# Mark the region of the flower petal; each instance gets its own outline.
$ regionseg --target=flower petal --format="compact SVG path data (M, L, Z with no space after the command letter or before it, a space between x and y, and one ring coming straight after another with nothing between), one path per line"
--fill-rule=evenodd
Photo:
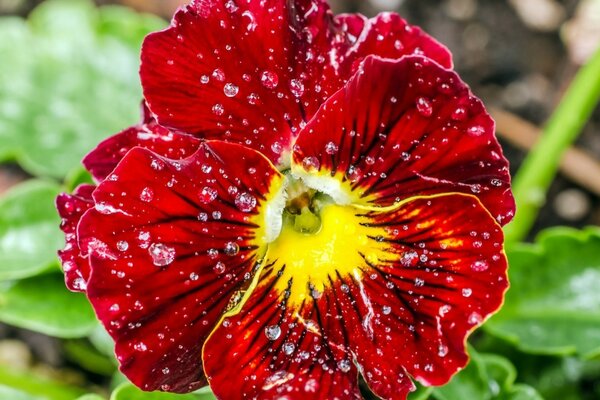
M238 145L221 142L205 142L195 154L184 160L170 160L145 149L135 148L126 155L109 178L100 184L94 195L96 207L85 214L78 228L80 245L89 254L92 271L88 284L87 294L98 316L116 342L116 351L123 373L144 390L185 392L193 390L205 382L201 361L201 346L232 300L248 283L265 246L262 229L269 200L282 186L283 178L266 158L254 151Z
M172 131L157 124L153 118L145 118L144 122L123 131L107 139L101 143L83 159L83 163L86 168L98 182L103 181L114 169L128 151L135 147L141 147L149 149L158 154L173 159L183 159L193 154L198 148L201 141L193 136Z
M248 0L196 0L176 13L171 28L148 36L143 45L141 75L145 96L150 108L157 116L160 124L204 137L240 143L258 150L277 163L290 147L301 126L312 117L320 105L350 78L363 57L371 53L389 57L398 57L418 51L448 65L450 56L446 49L416 28L410 28L397 16L389 14L370 21L359 16L334 19L325 1L299 0Z
M388 206L413 196L453 192L475 194L502 225L508 223L514 214L514 200L511 193L508 163L494 134L494 123L482 104L456 74L423 57L411 56L395 61L371 57L365 59L363 71L356 74L346 86L327 101L298 137L294 148L292 172L306 180L312 180L314 186L337 188L338 196L350 202L366 205Z
M209 382L218 397L236 399L243 393L251 397L286 395L293 399L307 397L306 386L313 388L315 381L321 398L356 398L356 366L373 391L382 398L404 399L415 388L408 374L428 385L441 385L467 363L465 344L467 335L500 306L507 287L506 260L503 252L501 228L473 195L449 194L410 199L390 211L362 211L352 207L331 206L324 212L322 232L313 238L283 231L283 241L271 244L257 286L248 297L229 313L205 344L203 356ZM233 372L229 365L237 365Z
M60 227L65 234L66 245L64 249L58 252L59 257L65 276L65 283L69 290L76 292L85 292L89 275L89 260L81 254L76 234L77 226L83 214L93 206L92 194L96 187L92 185L82 185L77 187L72 195L63 193L56 198L56 205L62 220Z
M288 294L273 288L288 277L285 273L285 265L276 262L266 266L260 278L260 283L253 291L239 313L226 317L206 342L203 353L204 366L212 389L218 398L235 400L249 398L298 400L310 398L335 399L361 399L358 383L358 372L344 338L346 331L337 316L336 310L329 310L329 299L308 299L301 306L288 306L287 301L292 282L288 283Z

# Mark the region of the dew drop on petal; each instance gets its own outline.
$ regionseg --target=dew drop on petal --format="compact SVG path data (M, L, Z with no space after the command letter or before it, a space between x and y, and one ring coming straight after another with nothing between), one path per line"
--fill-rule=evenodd
M470 314L468 320L469 324L474 324L472 325L479 324L483 321L483 320L482 316L478 313L476 312L474 312Z
M362 170L358 167L354 166L350 166L347 173L347 176L351 183L355 183L362 179L363 178L363 174Z
M419 97L417 100L416 104L417 110L422 116L427 117L431 117L433 113L433 107L430 100L424 97Z
M200 82L203 84L208 84L210 81L210 77L207 75L202 75L200 79Z
M255 209L257 202L256 198L252 194L245 192L236 196L235 203L236 207L241 211L247 213L252 211Z
M439 344L438 349L438 356L440 357L444 357L447 355L449 351L448 347L442 344Z
M278 142L274 142L271 146L271 150L276 154L281 154L283 151L283 146Z
M158 267L164 267L170 264L174 261L175 257L175 249L166 245L159 243L154 243L149 247L148 251L152 258L153 264Z
M235 13L239 8L234 0L228 0L225 5L226 10L230 13Z
M147 350L147 346L142 342L139 342L135 344L134 347L135 350L141 352L145 352Z
M346 373L350 371L351 369L351 363L349 360L345 359L344 360L340 360L337 364L338 368L341 372Z
M392 310L390 306L383 306L382 308L382 312L384 315L388 315L390 314Z
M239 87L235 85L232 83L227 83L224 87L224 94L228 97L235 97L239 92Z
M476 272L481 272L486 271L489 267L488 263L484 260L479 260L481 261L476 261L471 264L471 269Z
M282 347L284 354L289 355L290 355L294 352L295 348L295 346L293 343L287 342L285 343L284 343Z
M154 197L154 193L152 189L148 187L147 187L143 189L140 195L140 200L144 202L148 202L148 203L152 201Z
M279 78L277 74L276 73L272 71L267 70L262 73L261 78L261 82L266 88L270 89L274 89L278 86L279 82Z
M223 82L225 79L225 74L223 70L218 68L213 71L212 76L215 79L220 82Z
M116 245L118 250L123 252L127 250L129 247L129 245L127 241L118 241Z
M333 155L337 153L338 151L338 147L335 143L331 142L328 142L325 147L325 152L330 155Z
M272 341L276 340L280 337L281 333L281 328L277 325L270 325L272 326L267 326L265 329L265 335L268 339Z
M303 158L302 164L305 171L310 172L314 172L319 170L320 168L320 163L319 161L316 157L310 156Z
M474 137L478 137L483 135L485 133L485 129L481 126L480 125L476 125L469 128L468 128L467 132L470 136Z
M222 104L215 104L212 109L212 111L215 115L220 116L221 116L224 114L225 110Z
M238 244L234 242L228 242L225 246L224 251L226 255L230 256L234 256L238 254L240 249Z
M305 87L302 81L301 81L297 79L292 79L290 82L290 89L293 95L298 98L302 97L305 91Z
M468 288L463 288L462 291L462 296L467 298L471 296L472 294L472 289Z
M192 281L197 281L199 279L199 275L196 273L192 272L191 274L190 272L189 279Z
M213 268L213 271L218 274L221 274L225 272L226 268L225 264L222 262L217 262Z
M459 107L452 113L451 118L456 121L463 121L468 117L467 112L464 108L460 107Z
M218 194L216 189L206 186L204 187L203 187L199 194L199 198L200 202L204 204L208 204L212 202L216 199Z

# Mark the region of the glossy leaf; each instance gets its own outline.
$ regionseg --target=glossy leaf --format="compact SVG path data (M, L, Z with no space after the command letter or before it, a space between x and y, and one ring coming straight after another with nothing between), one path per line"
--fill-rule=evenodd
M86 298L82 295L71 293L66 290L61 274L50 274L22 280L13 284L7 283L0 291L0 321L8 324L42 333L51 336L66 338L81 337L90 333L97 325L95 316Z
M63 244L63 239L59 229L60 219L57 214L54 205L54 200L60 189L56 184L40 181L30 181L26 183L16 187L0 201L0 280L17 279L33 276L53 266L57 261L56 252Z
M512 286L507 295L504 307L486 326L489 332L510 341L524 351L538 354L577 355L590 358L600 354L600 271L600 228L590 228L584 231L579 231L568 229L554 229L543 233L534 245L518 245L508 252L510 264L509 272Z
M33 12L28 22L13 18L0 18L0 55L11 62L0 64L0 159L16 159L30 174L62 178L79 163L82 157L102 139L135 122L138 118L138 107L141 91L137 74L140 44L146 33L164 26L164 22L152 17L139 15L119 8L96 9L88 0L54 0L46 2Z
M144 392L129 383L126 383L117 388L109 400L214 400L215 398L209 390L202 389L194 393L186 394L182 395L162 392Z

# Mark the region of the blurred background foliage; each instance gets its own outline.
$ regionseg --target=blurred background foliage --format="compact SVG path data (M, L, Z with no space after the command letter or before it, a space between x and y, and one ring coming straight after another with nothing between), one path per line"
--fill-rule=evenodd
M138 75L140 44L146 33L163 28L181 0L124 0L117 2L82 0L0 0L0 399L95 400L197 400L213 398L207 390L184 396L157 393L145 394L133 387L118 373L110 339L99 326L84 296L66 291L55 253L64 243L54 205L55 195L90 179L80 166L80 159L101 140L138 121L141 92ZM600 112L596 111L572 148L568 149L549 191L537 194L541 212L527 242L509 245L512 288L501 311L470 339L471 364L443 388L420 388L410 399L465 400L591 400L600 398L600 218ZM331 0L335 12L362 12L370 16L381 10L397 10L412 23L421 26L452 49L457 69L479 97L483 98L497 120L498 132L514 173L540 135L540 128L553 112L580 65L588 59L600 43L600 0Z

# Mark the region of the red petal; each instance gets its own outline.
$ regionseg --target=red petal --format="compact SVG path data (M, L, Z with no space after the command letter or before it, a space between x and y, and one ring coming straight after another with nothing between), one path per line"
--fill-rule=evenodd
M59 257L65 276L65 281L69 290L76 292L85 292L89 275L89 260L81 254L76 231L79 222L82 216L89 208L93 207L92 193L96 187L92 185L82 185L77 187L72 195L66 194L62 194L57 197L56 202L57 208L62 220L60 227L65 234L66 245L64 249L58 252Z
M278 190L283 178L263 156L242 146L220 142L205 142L191 158L178 161L167 159L145 149L135 148L128 153L108 179L101 183L94 194L96 207L84 216L79 226L80 245L89 252L92 270L87 293L98 316L116 342L116 352L123 372L137 385L146 390L158 389L175 392L191 391L205 383L201 360L201 347L235 293L247 285L264 244L257 225L265 223L262 208L271 191Z
M361 59L372 52L389 58L413 53L417 48L442 63L450 64L450 56L446 49L416 28L410 28L397 16L388 14L369 21L360 16L344 16L334 19L325 1L295 0L240 1L232 0L197 0L177 13L170 28L147 37L142 50L141 76L145 96L151 109L158 117L160 124L209 138L241 143L260 151L276 162L289 147L300 128L314 114L319 106L351 77Z
M500 306L507 287L506 260L503 252L501 228L474 196L452 194L413 199L400 205L394 212L366 212L347 207L353 218L334 220L324 217L323 230L340 231L327 242L328 248L307 246L303 240L271 244L268 254L271 259L263 269L258 286L241 306L231 312L205 343L203 358L210 384L218 398L271 398L277 395L295 398L357 398L355 363L372 390L382 398L405 399L414 387L406 372L427 385L444 385L467 361L465 343L467 335ZM356 246L342 230L354 221L357 226L355 236L367 235L363 246ZM349 268L346 261L350 258L336 250L345 245L358 264ZM316 264L299 263L300 254L306 254L305 260L312 259ZM316 394L306 394L307 382L310 388L316 387Z
M341 320L337 319L337 310L328 309L332 304L329 298L309 299L300 307L288 306L286 294L273 289L284 274L285 265L274 263L267 266L261 275L260 282L238 314L226 317L205 344L203 355L204 365L212 390L218 398L234 400L246 398L299 400L310 399L361 399L358 383L358 372L345 342L346 331ZM292 290L290 281L288 292Z
M363 272L364 278L359 286L348 281L349 295L342 298L342 316L347 323L362 324L360 329L352 330L358 362L384 372L379 376L365 377L372 389L382 397L393 397L394 389L386 380L396 372L400 363L414 377L426 385L443 385L469 360L465 350L466 336L500 307L508 287L506 258L503 249L503 236L500 226L473 196L452 194L414 199L402 204L394 212L372 212L365 215L364 226L384 229L386 234L375 239L387 245L388 259L379 259L376 264L365 258L367 267ZM356 308L364 310L361 314L372 316L368 323L358 318ZM377 352L383 352L383 358Z
M147 113L144 117L144 122L109 138L104 141L84 158L83 163L86 168L98 182L103 181L114 169L128 151L135 147L141 147L149 149L158 154L173 159L182 159L188 157L196 151L201 143L199 139L189 135L172 131L159 125Z
M514 214L514 200L511 193L508 163L494 134L494 123L482 104L456 74L423 57L412 56L395 61L369 57L364 64L364 71L356 75L345 88L328 100L298 138L293 156L295 173L307 174L301 163L311 160L310 167L320 166L322 175L330 175L343 182L348 191L355 191L351 196L355 202L387 206L414 196L453 192L475 194L502 225L509 222Z

